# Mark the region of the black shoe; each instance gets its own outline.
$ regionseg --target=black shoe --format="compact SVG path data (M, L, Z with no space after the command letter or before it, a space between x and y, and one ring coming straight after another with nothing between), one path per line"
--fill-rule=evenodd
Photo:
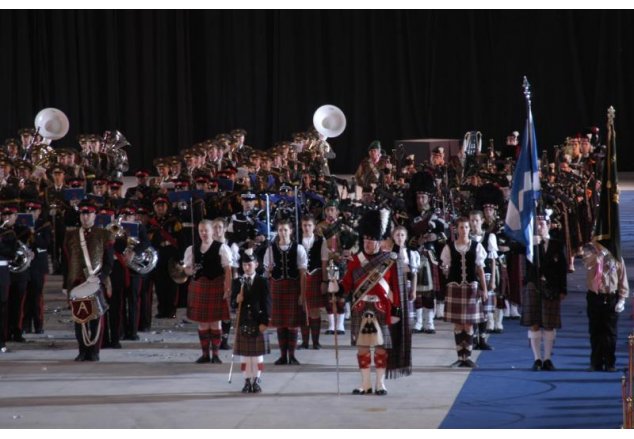
M119 341L112 343L110 347L114 349L121 349L122 347L122 346Z
M479 349L482 350L493 350L493 347L489 345L486 341L487 340L482 339L479 343Z
M548 359L543 362L542 370L547 371L552 371L556 370L555 366L554 365L550 359Z
M85 352L81 352L75 357L74 361L80 362L81 361L86 361L86 354Z
M36 334L44 334L44 330L42 329L37 329L33 332Z
M251 393L261 393L262 391L260 384L259 386L260 379L255 377L251 386Z
M290 355L289 354L288 363L290 365L299 365L301 364L294 356Z
M333 330L326 330L324 334L327 335L334 335L335 333L335 331Z
M245 378L245 383L241 391L243 393L251 393L252 391L252 386L251 382L249 378Z
M281 356L273 363L276 365L286 365L288 364L288 360L286 356Z
M541 359L538 359L534 361L534 362L531 369L534 371L539 371L543 369L543 365Z
M218 356L219 355L214 354L213 356L212 354L211 361L209 361L213 364L222 364L222 362Z
M372 388L367 389L365 390L361 388L355 388L352 392L353 395L362 395L371 394L373 393Z
M320 350L322 346L318 343L313 343L313 345L312 349L315 350Z
M26 339L20 334L13 336L13 341L16 342L22 343L26 342Z
M337 330L336 333L338 335L345 335L345 331L341 330Z
M299 350L305 349L309 349L309 343L307 342L303 343L302 343L296 348Z
M87 355L86 361L93 361L97 362L100 361L99 354L97 353L91 353L88 357Z
M199 364L210 363L211 361L210 357L208 356L202 355L202 356L198 358L195 362L195 363Z
M230 350L231 348L231 347L228 342L228 339L224 337L223 337L221 341L221 343L219 347L220 350Z
M136 335L128 335L124 337L124 340L135 341L139 341L140 339L140 337L139 336L135 334Z
M386 394L388 393L386 389L377 389L375 392L376 395L380 395L380 396L384 395L388 395Z
M472 347L472 350L481 350L479 340L476 338L475 337L473 343Z
M463 360L459 366L459 367L468 368L476 368L477 366L475 362L474 362L470 359L465 359L467 360Z
M450 365L451 368L455 368L460 367L464 360L459 359Z
M491 331L494 334L502 334L503 332L503 330L499 329L495 329Z
M425 333L425 330L421 328L422 329L415 329L411 332L418 334Z
M426 329L422 331L426 334L434 334L437 332L433 329Z

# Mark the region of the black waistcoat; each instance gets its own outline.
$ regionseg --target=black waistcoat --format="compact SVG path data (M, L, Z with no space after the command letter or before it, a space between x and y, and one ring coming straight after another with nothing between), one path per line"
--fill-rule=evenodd
M271 274L272 278L276 280L289 279L298 279L299 271L297 265L297 243L293 242L286 251L282 251L276 243L272 247L274 262L274 267Z
M195 246L195 263L203 265L202 267L197 273L196 277L206 277L211 280L223 275L224 275L224 269L221 264L221 258L219 253L222 243L214 240L206 253L201 253L200 249L200 245Z

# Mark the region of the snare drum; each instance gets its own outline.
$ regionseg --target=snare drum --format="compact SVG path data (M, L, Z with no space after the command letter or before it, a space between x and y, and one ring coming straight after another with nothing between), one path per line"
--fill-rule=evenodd
M108 309L108 305L105 299L100 283L91 279L77 286L70 291L70 302L73 320L78 324L82 324L101 317Z

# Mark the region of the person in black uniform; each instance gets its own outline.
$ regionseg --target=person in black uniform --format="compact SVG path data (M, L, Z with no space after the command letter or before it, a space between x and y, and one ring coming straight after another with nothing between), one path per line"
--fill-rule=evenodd
M138 236L134 237L138 242L132 246L128 245L123 250L122 254L128 270L129 281L126 286L123 297L123 314L124 340L139 340L137 333L137 329L139 325L140 307L140 294L142 283L142 275L134 269L134 263L131 267L130 262L136 255L141 255L150 245L145 226L141 223L138 224ZM126 206L120 212L123 222L136 222L136 209L132 206ZM130 244L128 236L126 244Z
M271 297L267 280L256 273L257 261L250 248L240 253L241 265L245 275L239 279L234 279L232 286L232 304L240 310L239 314L236 318L239 323L234 344L234 355L241 355L241 369L245 378L245 383L242 389L243 393L261 393L260 379L264 366L264 355L270 353L269 337L267 331L271 310Z
M48 249L52 240L52 230L50 221L41 217L42 205L36 201L28 201L26 205L27 212L32 213L34 217L34 229L33 238L29 244L30 249L34 254L34 258L30 265L27 287L24 322L23 327L27 333L33 332L37 334L43 333L44 313L44 299L43 292L45 277L49 272L48 261Z
M9 263L13 258L17 249L17 241L15 233L12 229L8 228L3 224L0 228L0 352L6 352L6 342L8 339L7 328L8 330L8 304L10 281Z
M24 271L10 274L11 283L9 291L9 339L18 342L22 342L26 341L22 334L22 326L24 314L24 306L26 294L27 283L29 279L29 270L28 266ZM8 222L6 227L13 228L18 240L24 243L30 242L32 231L27 227L22 225L16 224L17 216L17 206L5 206L2 211L2 220Z
M182 227L181 222L175 217L169 214L168 209L169 205L167 197L159 196L154 201L155 217L148 221L148 235L151 245L159 252L159 260L151 276L158 302L156 318L175 318L178 299L178 286L169 275L168 264L170 258L180 260L180 239Z
M550 239L549 233L550 225L550 219L544 215L537 215L537 231L534 262L539 261L539 266L526 260L526 281L522 297L522 311L521 324L529 327L528 336L535 358L532 369L536 371L541 370L551 371L555 369L551 356L557 329L561 328L561 316L560 305L567 292L567 265L563 244L556 240ZM543 339L544 355L541 355L541 343Z

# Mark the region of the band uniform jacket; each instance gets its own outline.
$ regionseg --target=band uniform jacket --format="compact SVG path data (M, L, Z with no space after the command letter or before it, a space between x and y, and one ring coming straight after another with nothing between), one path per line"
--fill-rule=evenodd
M539 252L539 270L547 288L559 295L563 295L567 294L567 264L562 241L549 239L546 251L544 251L544 242L537 245L535 255L537 255L537 248ZM526 283L531 282L536 284L537 278L536 266L527 260L526 263ZM551 297L551 299L558 299L558 297Z
M246 322L248 318L254 319L258 325L261 324L268 326L271 312L272 302L267 280L263 277L256 274L253 278L253 284L249 287L245 280L244 287L244 300L240 309L240 322ZM236 300L242 286L241 278L232 280L232 294L231 301L232 307L238 308Z
M99 228L93 226L90 230L86 237L86 243L92 267L94 269L101 264L101 269L97 275L109 294L111 288L109 276L113 266L114 253L113 250L113 238L111 232L105 229ZM68 231L65 235L64 242L64 250L67 257L68 269L68 274L66 280L65 288L70 291L73 287L87 280L86 273L87 273L84 255L81 247L79 233L83 233L83 228Z

